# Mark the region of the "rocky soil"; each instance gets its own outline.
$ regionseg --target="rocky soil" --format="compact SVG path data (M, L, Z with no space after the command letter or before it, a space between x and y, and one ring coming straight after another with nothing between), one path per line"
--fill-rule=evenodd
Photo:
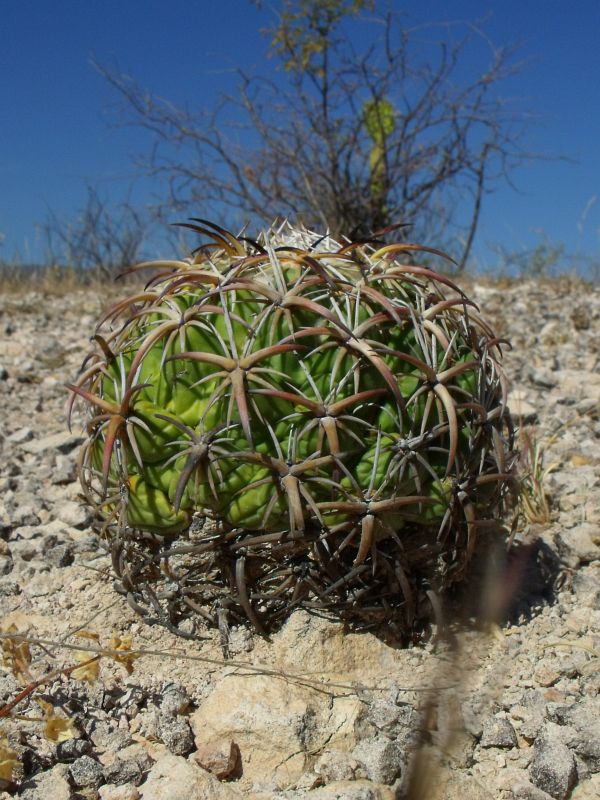
M19 760L16 779L0 796L33 799L170 800L304 798L318 800L385 800L389 798L591 800L600 794L600 290L565 280L553 283L475 284L470 292L501 336L510 336L515 349L506 356L515 421L532 427L552 470L544 482L552 503L550 521L522 525L516 557L483 587L500 586L506 613L502 626L466 624L451 637L398 650L371 634L345 633L339 623L297 612L269 643L242 627L231 630L230 661L224 662L218 632L207 631L205 640L191 643L144 623L112 587L109 560L89 526L88 512L79 504L74 472L80 433L65 431L65 383L75 375L105 298L82 290L65 297L24 291L0 296L0 605L3 631L11 627L55 645L31 646L33 676L74 663L75 654L59 645L95 644L73 635L79 629L94 631L106 646L112 634L133 636L134 647L155 651L135 661L132 674L109 657L102 660L99 680L92 685L61 676L36 693L55 707L57 716L71 718L76 737L55 744L44 735L44 723L7 719L1 726ZM22 685L7 667L0 669L0 704L13 699ZM40 717L36 702L23 702L14 710L22 716Z

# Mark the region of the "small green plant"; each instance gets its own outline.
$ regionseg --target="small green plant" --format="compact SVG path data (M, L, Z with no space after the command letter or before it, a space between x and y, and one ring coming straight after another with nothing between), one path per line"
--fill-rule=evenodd
M479 520L501 513L512 479L512 435L506 405L506 382L500 364L501 344L472 303L448 278L410 260L418 252L440 252L410 243L339 242L284 224L251 241L200 219L187 226L209 239L190 260L143 264L133 270L155 269L145 289L116 304L101 320L94 337L96 344L71 391L87 408L87 439L80 457L80 476L85 496L96 512L96 525L109 545L121 587L137 610L179 632L185 618L250 620L261 633L272 630L298 606L333 612L362 626L390 622L406 634L429 604L428 596L462 578L475 547Z

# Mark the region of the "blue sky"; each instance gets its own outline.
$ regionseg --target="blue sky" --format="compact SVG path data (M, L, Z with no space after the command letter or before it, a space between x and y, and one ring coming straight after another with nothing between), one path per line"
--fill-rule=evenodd
M265 1L261 12L246 0L59 0L0 0L0 107L3 111L0 128L0 256L27 262L42 258L43 248L38 228L49 208L64 218L74 215L86 199L85 181L98 185L105 196L120 199L133 181L133 202L143 205L157 186L135 178L131 158L150 144L136 129L110 127L110 106L116 99L113 91L89 62L92 55L103 64L115 65L155 92L175 102L211 106L221 91L234 89L236 66L264 72L273 63L264 61L268 42L259 32L271 20L270 7L278 8L278 0ZM524 144L534 152L569 156L574 162L542 161L525 166L513 175L518 193L506 186L486 198L474 254L477 264L494 265L489 245L501 241L511 250L534 246L543 230L552 240L565 242L568 249L600 257L600 61L597 44L600 37L600 3L595 0L408 0L394 3L413 23L485 18L484 31L496 45L520 41L520 56L530 61L508 92L536 117Z

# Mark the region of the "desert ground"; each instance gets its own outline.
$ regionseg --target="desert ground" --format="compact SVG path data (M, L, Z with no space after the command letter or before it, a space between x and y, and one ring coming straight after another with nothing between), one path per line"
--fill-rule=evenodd
M207 629L204 639L191 643L158 626L148 626L113 588L110 562L78 496L75 461L82 438L77 417L71 433L66 429L66 383L76 376L96 321L113 291L91 288L62 291L60 285L0 292L0 613L3 628L45 643L30 645L29 679L10 668L15 649L4 639L5 665L0 672L0 704L12 701L29 682L76 662L78 647L108 647L130 635L135 651L152 651L130 662L102 657L98 679L90 683L62 674L42 684L1 721L4 751L16 754L13 782L4 781L0 798L162 800L306 798L310 800L387 800L392 798L488 800L593 800L600 792L600 290L580 280L469 281L467 290L500 336L510 338L513 348L505 353L514 422L537 443L542 461L529 484L530 508L514 539L528 560L522 572L498 572L511 599L499 624L464 623L448 637L434 636L402 650L372 633L345 632L341 623L297 611L269 642L242 626L231 629L229 660L224 660L218 631ZM49 736L37 697L51 705L71 737ZM83 629L99 639L77 637Z

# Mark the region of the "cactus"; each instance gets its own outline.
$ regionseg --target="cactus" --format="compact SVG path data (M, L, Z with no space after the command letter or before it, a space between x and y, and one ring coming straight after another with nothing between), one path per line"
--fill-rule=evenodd
M444 257L437 250L408 243L339 242L284 223L251 241L200 219L186 225L208 239L189 260L140 264L129 271L155 270L145 289L116 304L98 323L94 350L86 359L70 396L87 408L87 439L80 454L79 473L85 497L95 510L96 525L111 552L119 587L137 610L179 632L194 635L199 621L248 620L262 633L277 628L296 607L328 611L363 627L389 623L402 633L410 632L425 609L427 592L440 592L464 576L482 520L499 516L509 492L514 455L506 401L506 382L500 364L501 344L466 295L448 278L410 260L420 252Z

